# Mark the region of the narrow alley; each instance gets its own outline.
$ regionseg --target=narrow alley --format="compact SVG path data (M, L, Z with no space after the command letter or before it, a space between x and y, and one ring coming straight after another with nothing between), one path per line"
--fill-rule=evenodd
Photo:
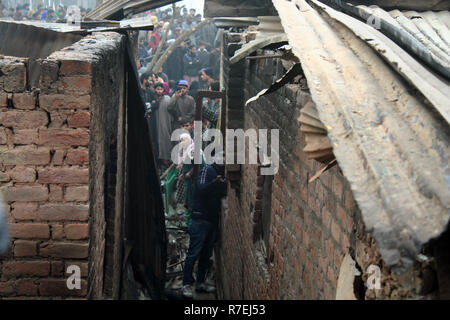
M450 168L450 2L437 0L190 0L71 0L51 1L0 0L0 300L157 300L161 301L284 300L446 300L450 298Z

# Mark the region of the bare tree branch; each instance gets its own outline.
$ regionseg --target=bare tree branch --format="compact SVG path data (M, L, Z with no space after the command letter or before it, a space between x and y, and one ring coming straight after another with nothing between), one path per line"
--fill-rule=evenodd
M158 60L153 69L154 70L159 70L163 65L167 59L168 59L175 49L177 47L185 40L205 25L209 23L211 19L205 19L203 21L184 33L170 45L170 46ZM148 68L147 71L149 70Z
M151 71L149 72L154 73L158 71L153 68L156 63L164 45L166 44L168 34L170 31L174 22L175 18L175 17L179 12L176 7L174 2L174 4L172 4L172 16L168 26L165 30L164 32L164 36L163 37L159 43L156 51L148 67L147 68L146 72Z

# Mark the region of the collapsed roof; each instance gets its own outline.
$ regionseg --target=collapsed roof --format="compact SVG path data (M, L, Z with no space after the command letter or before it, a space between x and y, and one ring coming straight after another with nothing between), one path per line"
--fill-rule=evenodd
M450 97L449 74L450 48L448 11L434 12L401 11L397 9L447 9L446 2L432 1L422 4L418 1L382 1L383 6L391 11L335 1L273 0L292 51L298 58L308 83L320 120L326 129L335 156L350 185L360 209L366 226L375 239L384 261L398 273L403 273L412 266L423 245L446 230L450 217L450 194L449 141ZM365 1L367 5L381 3L376 1ZM242 47L251 48L251 41ZM235 55L234 60L243 58Z
M425 1L421 0L349 0L345 2L355 5L365 5L369 6L371 5L378 6L385 9L415 10L450 10L450 2L443 0L429 0Z
M113 0L109 0L104 2L98 6L96 8L86 15L86 19L95 20L105 19L120 20L126 17L143 12L149 10L157 8L180 1L182 0Z
M241 16L254 17L266 15L276 15L276 12L272 4L271 0L248 0L244 1L238 0L205 0L204 16L209 18L216 17L232 17ZM103 3L87 14L86 18L94 20L103 19L108 19L119 20L131 15L177 2L182 0L108 0Z

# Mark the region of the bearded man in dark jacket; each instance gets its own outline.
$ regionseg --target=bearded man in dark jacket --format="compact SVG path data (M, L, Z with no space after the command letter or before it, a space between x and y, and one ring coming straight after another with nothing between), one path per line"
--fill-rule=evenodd
M193 206L193 211L191 215L191 222L189 227L190 241L189 247L184 267L183 278L183 296L189 299L193 297L192 287L194 283L194 279L192 275L195 263L198 258L197 275L196 279L197 285L195 290L210 293L215 291L215 287L205 283L209 260L212 255L218 228L219 217L221 210L221 199L226 195L226 183L224 177L224 165L215 163L210 165L205 165L195 179L195 184ZM223 159L219 163L223 163Z
M194 81L198 81L198 72L201 66L199 57L198 56L197 51L195 46L191 45L188 52L184 55L183 59L184 73L184 80L188 81L190 83Z

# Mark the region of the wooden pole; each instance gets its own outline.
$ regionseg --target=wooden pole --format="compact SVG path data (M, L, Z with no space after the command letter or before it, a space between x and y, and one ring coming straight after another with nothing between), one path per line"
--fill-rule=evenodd
M210 22L210 19L206 19L194 27L182 34L179 38L174 41L160 58L153 68L154 70L158 70L162 67L165 62L177 47L185 40L205 25ZM146 72L150 72L151 71L148 67L146 71Z

